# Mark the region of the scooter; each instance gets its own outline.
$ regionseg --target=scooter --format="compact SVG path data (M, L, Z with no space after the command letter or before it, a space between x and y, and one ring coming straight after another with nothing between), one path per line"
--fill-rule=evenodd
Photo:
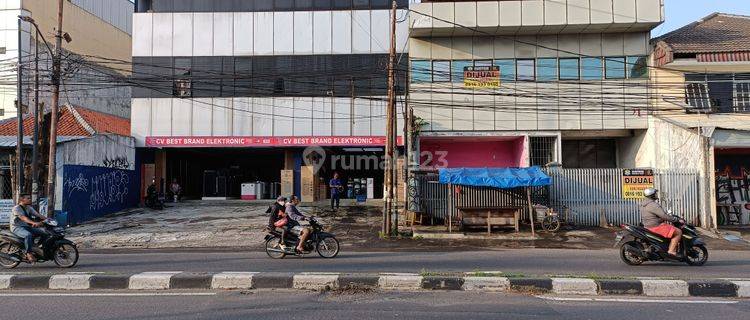
M268 256L275 259L281 259L288 255L297 256L303 256L316 251L322 258L333 258L338 255L340 248L339 242L334 235L323 231L323 227L314 217L310 217L309 220L311 232L310 235L303 245L303 252L296 251L296 247L299 239L294 235L287 233L284 243L285 248L280 247L281 232L271 229L265 237L265 250Z
M650 231L642 226L636 226L625 224L621 225L623 230L616 234L615 247L620 247L620 256L623 262L629 265L639 265L647 261L673 261L684 262L692 266L700 266L706 263L708 259L708 251L703 240L699 236L694 226L684 223L680 217L674 215L681 222L676 222L672 225L682 230L683 235L678 248L678 257L674 257L668 254L668 249L670 240Z
M48 234L44 239L37 237L31 252L35 257L37 262L53 261L58 266L62 268L69 268L73 267L77 264L79 257L77 246L69 240L65 239L64 227L59 226L57 221L49 219L43 221L45 230ZM11 232L4 229L0 234L0 265L4 268L11 269L17 267L21 262L32 263L32 261L27 260L24 250L24 240Z

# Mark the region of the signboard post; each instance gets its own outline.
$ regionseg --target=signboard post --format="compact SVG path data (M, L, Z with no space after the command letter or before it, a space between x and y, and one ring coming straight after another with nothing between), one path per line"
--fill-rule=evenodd
M624 199L640 199L644 198L643 191L648 188L653 188L654 184L654 175L652 169L624 169L622 176L622 191Z
M500 88L500 71L498 66L484 66L482 67L464 67L464 88Z

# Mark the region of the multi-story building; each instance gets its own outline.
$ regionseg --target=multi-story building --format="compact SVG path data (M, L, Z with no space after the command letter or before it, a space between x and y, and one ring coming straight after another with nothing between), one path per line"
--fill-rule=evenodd
M63 101L68 104L81 106L122 117L129 117L129 88L118 85L119 80L113 80L108 84L102 83L102 79L114 78L119 79L129 71L133 3L128 0L96 1L73 0L64 2L64 20L63 31L69 34L72 41L65 41L63 46L65 58L63 62L64 76L65 81ZM19 15L28 16L34 19L50 46L54 46L54 30L57 25L58 8L57 3L47 0L0 0L0 119L16 116L17 84L18 40L21 36L21 52L24 69L22 100L24 106L33 105L33 64L35 48L39 44L41 79L40 100L49 106L49 88L43 84L49 82L48 71L52 68L47 48L36 35L36 31L30 23L24 21L20 32L17 23Z
M654 66L651 78L654 89L653 100L658 112L652 121L644 143L648 152L643 152L642 161L643 165L668 168L695 169L700 170L702 190L701 205L711 214L705 216L703 226L750 225L750 199L748 195L750 168L747 158L750 153L750 17L721 13L714 13L702 19L652 40Z
M411 74L409 89L409 103L422 125L419 140L422 166L446 165L453 167L511 167L547 164L557 162L568 168L600 168L633 167L637 161L637 148L648 127L650 86L648 68L650 31L664 21L663 0L512 0L508 1L426 1L411 5L409 51ZM496 67L500 81L475 89L465 77L470 69L481 70L486 67ZM446 152L438 157L435 152Z
M134 17L133 50L134 87L132 103L132 133L142 150L147 180L168 181L176 179L189 197L239 197L239 183L253 181L280 182L280 170L292 170L294 174L294 193L300 194L300 171L305 146L322 146L328 155L381 155L384 141L388 54L390 46L390 0L251 0L239 1L137 0L137 12ZM406 13L407 1L399 0L397 14L397 51L402 71L406 69L408 32ZM383 177L382 168L343 171L347 179L374 178L376 195L380 193L379 183ZM399 73L399 92L404 90L404 72ZM329 177L333 171L322 170L319 175Z

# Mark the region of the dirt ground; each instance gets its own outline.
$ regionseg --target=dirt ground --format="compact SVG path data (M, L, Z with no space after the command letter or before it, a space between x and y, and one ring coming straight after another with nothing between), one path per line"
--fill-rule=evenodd
M68 236L82 248L93 249L124 248L197 248L238 247L261 248L265 234L263 230L269 218L265 212L269 202L211 202L192 201L177 204L160 211L138 208L91 221L68 229ZM543 248L599 249L612 247L615 229L592 228L573 230L563 229L555 233L539 232L537 240L530 240L526 237L514 237L512 230L493 232L493 239L428 239L412 238L409 234L410 228L402 228L404 236L384 240L379 237L382 213L380 206L347 206L335 211L319 206L303 206L299 209L319 218L348 250L367 251L436 251L459 250L484 250L534 247ZM709 246L718 249L749 250L749 242L707 238ZM478 230L471 234L482 235L483 230ZM526 229L521 234L531 235Z

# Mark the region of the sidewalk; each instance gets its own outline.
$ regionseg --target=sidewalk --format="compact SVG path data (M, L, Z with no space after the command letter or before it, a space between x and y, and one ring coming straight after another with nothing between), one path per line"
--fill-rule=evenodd
M136 248L226 248L238 247L260 249L268 217L265 211L271 200L256 201L192 201L174 204L162 211L138 208L94 220L68 230L69 237L83 249ZM378 236L381 227L382 215L381 207L377 203L362 205L351 203L335 212L327 208L326 203L318 203L314 206L302 205L301 209L317 217L335 234L347 251L456 251L519 248L603 249L612 247L615 229L590 228L577 230L564 230L554 233L538 232L535 240L528 231L516 234L511 231L498 231L488 238L482 230L464 235L457 233L447 239L427 239L419 234L414 238L407 236L395 239L382 239ZM750 243L742 241L729 241L719 238L707 238L708 245L713 249L738 250L750 250ZM437 227L419 227L420 231L429 230L438 231L445 228Z

